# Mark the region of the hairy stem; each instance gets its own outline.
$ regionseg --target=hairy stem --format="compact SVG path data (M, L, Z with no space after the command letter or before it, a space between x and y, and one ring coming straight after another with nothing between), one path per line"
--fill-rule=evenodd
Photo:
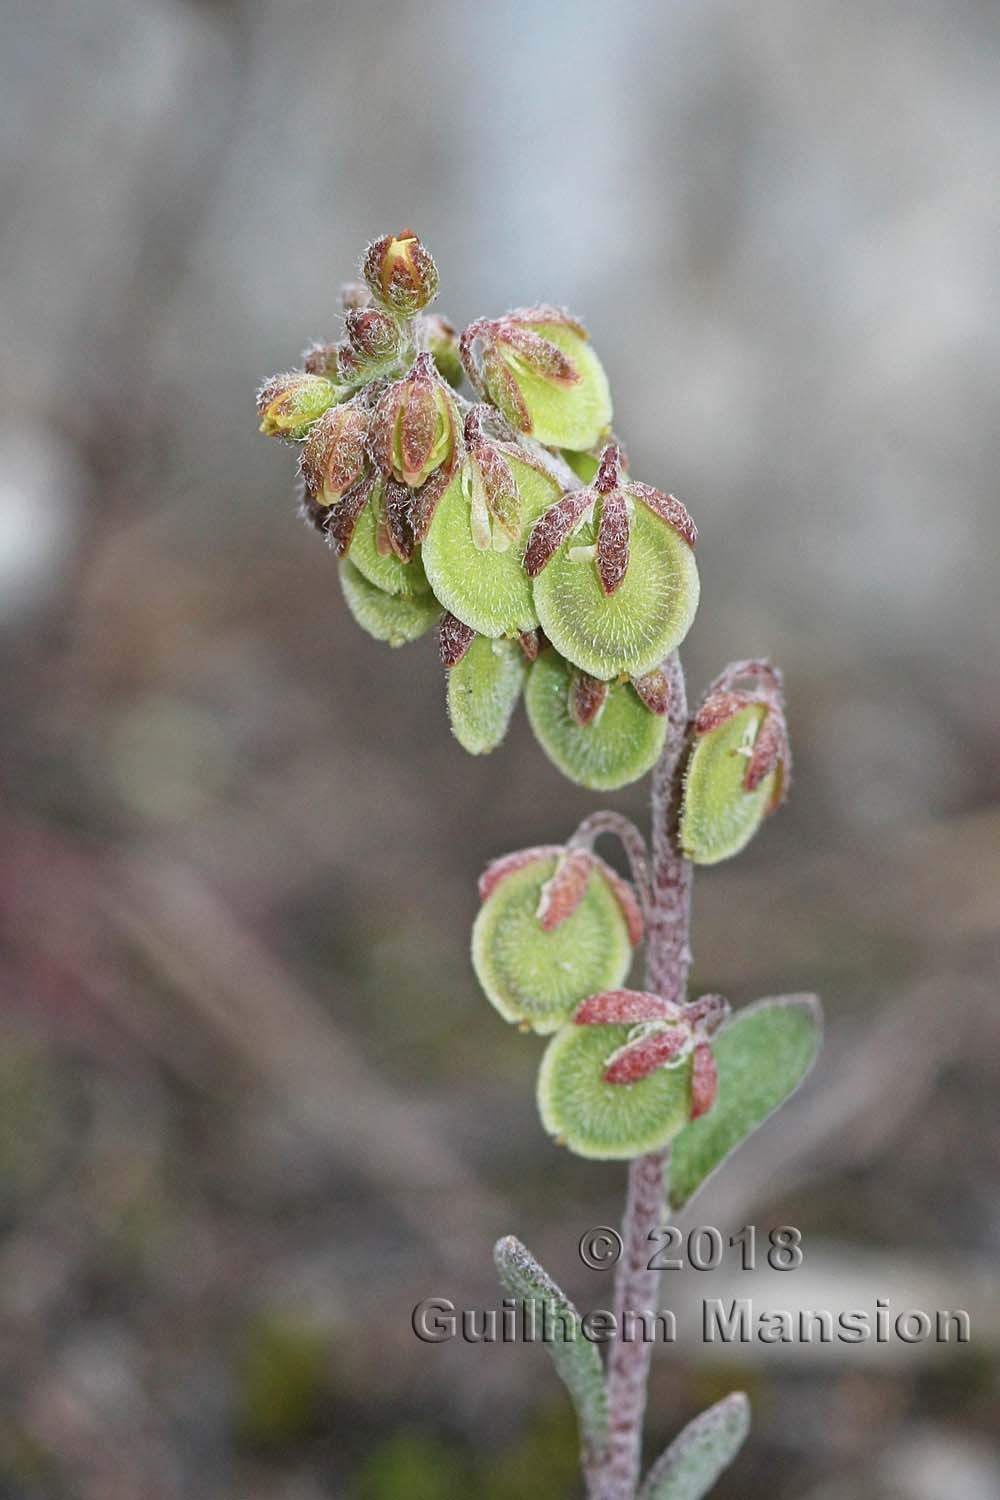
M651 888L648 851L642 834L632 821L622 814L607 809L593 813L583 820L568 841L568 846L591 850L597 838L602 835L612 835L618 838L626 854L632 879L642 907L644 918L648 917L651 901Z
M610 1347L606 1376L611 1438L601 1466L586 1476L592 1500L634 1500L640 1475L642 1429L652 1344L643 1338L622 1339L625 1312L655 1312L660 1271L649 1269L657 1247L649 1235L660 1227L664 1208L669 1147L632 1160L622 1233L623 1249L617 1272L614 1303L617 1337ZM652 791L651 896L647 919L646 984L649 989L673 1001L684 1003L691 957L689 941L691 866L676 851L676 829L680 789L679 766L687 725L687 706L684 675L676 652L665 663L670 687L669 727L663 754L654 772Z

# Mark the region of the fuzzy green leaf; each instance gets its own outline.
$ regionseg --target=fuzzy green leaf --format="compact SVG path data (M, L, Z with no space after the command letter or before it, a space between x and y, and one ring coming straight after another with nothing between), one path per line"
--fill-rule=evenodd
M718 1098L709 1112L680 1131L673 1144L669 1175L668 1200L671 1211L684 1207L724 1161L751 1134L799 1087L813 1065L821 1039L822 1015L818 998L812 995L795 995L764 999L737 1013L712 1042L719 1078Z
M581 727L573 718L569 699L574 672L555 650L544 650L531 668L526 689L526 707L533 732L548 757L567 778L593 790L613 790L633 782L653 767L662 750L667 729L666 718L648 712L629 682L612 683L602 708L594 721Z
M670 1445L651 1470L640 1492L639 1500L700 1500L708 1494L723 1471L735 1458L749 1431L750 1409L746 1395L736 1391L693 1419Z
M515 1236L507 1236L498 1241L494 1250L494 1258L502 1283L513 1296L534 1305L537 1326L553 1333L555 1337L545 1339L545 1345L560 1377L570 1392L579 1420L582 1447L586 1461L591 1463L599 1459L606 1449L608 1437L608 1415L602 1365L596 1344L582 1336L579 1312Z
M503 740L521 692L527 668L524 654L518 643L507 640L492 640L478 635L464 656L447 672L447 703L452 730L460 743L469 754L483 754L494 750Z

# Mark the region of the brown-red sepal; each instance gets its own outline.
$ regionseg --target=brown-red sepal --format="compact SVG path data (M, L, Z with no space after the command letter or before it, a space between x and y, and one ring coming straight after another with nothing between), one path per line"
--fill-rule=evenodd
M631 944L634 948L641 941L644 931L644 921L642 909L633 886L599 856L595 854L592 858L594 867L599 870L605 880L611 888L625 919Z
M648 711L660 717L664 716L669 712L670 698L669 680L663 668L656 668L642 676L631 678L632 687Z
M570 491L553 504L534 525L524 554L524 568L529 577L534 578L538 576L590 506L594 503L595 497L592 491L584 489Z
M684 1012L686 1018L700 1038L712 1037L729 1018L731 1011L730 1003L719 994L705 994L685 1005Z
M371 495L377 477L370 473L349 489L338 502L330 507L324 529L337 556L343 558L349 550L358 520Z
M540 633L536 628L518 633L518 641L525 658L529 664L534 663L537 659L541 648Z
M647 507L651 512L677 532L693 550L697 540L697 529L690 515L682 503L672 495L666 494L644 483L629 480L624 486L627 493Z
M703 1041L695 1045L692 1061L691 1099L689 1118L692 1122L708 1112L716 1100L718 1092L718 1076L716 1062L710 1046Z
M751 694L724 689L711 691L699 708L693 721L694 734L700 735L710 732L725 723L737 713L751 705L754 701Z
M386 534L392 551L401 562L407 563L412 560L415 543L411 518L411 492L408 487L392 478L387 478L383 487L383 512Z
M597 570L601 588L606 597L612 595L622 583L627 573L630 551L630 522L628 504L625 494L621 489L614 488L603 496L600 509L596 556Z
M576 1025L598 1025L635 1024L650 1021L679 1022L683 1016L682 1007L652 992L631 990L623 988L604 992L588 997L576 1009L573 1019Z
M551 932L574 914L583 898L594 861L587 850L571 849L562 853L553 874L543 887L538 910L539 921L543 931Z
M610 684L581 671L577 671L573 674L569 694L569 709L572 719L581 728L587 727L597 719L608 697Z
M514 314L494 322L493 334L497 342L504 344L513 349L526 367L537 377L564 384L579 383L581 376L574 363L554 343L540 335Z
M422 543L427 535L439 502L450 482L453 472L453 465L447 464L433 472L425 482L411 494L411 520L415 542Z
M650 1031L618 1050L604 1072L603 1081L608 1084L623 1085L636 1083L652 1075L682 1051L688 1039L688 1034L683 1026L677 1025L667 1028Z
M439 648L440 658L445 668L452 668L467 654L477 633L449 612L445 612L439 624Z
M563 846L534 846L498 857L489 864L479 878L478 889L481 901L485 902L503 879L530 864L548 860L563 853Z

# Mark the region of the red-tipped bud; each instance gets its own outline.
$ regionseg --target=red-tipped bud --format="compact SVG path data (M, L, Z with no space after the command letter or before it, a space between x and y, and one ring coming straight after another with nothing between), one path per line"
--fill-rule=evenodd
M365 475L369 462L366 444L370 413L356 401L328 410L315 422L303 447L300 459L300 470L309 492L320 504L331 506Z
M333 381L326 377L303 371L295 371L287 373L275 375L261 387L257 397L257 409L261 420L259 430L265 435L293 441L302 439L316 420L337 401L340 393Z
M384 235L370 245L364 259L362 269L365 280L375 299L397 314L410 316L422 310L436 295L438 287L438 272L433 258L412 230L406 229L395 235Z
M457 449L458 416L453 397L434 369L430 354L419 355L407 376L391 385L377 403L370 435L370 451L382 472L413 488L420 487L434 471L452 462Z
M340 299L342 310L346 313L367 307L371 300L371 294L368 287L361 282L351 281L342 284L340 290Z
M670 701L669 680L663 668L658 668L641 676L631 678L632 687L648 711L659 717L663 717L668 713Z

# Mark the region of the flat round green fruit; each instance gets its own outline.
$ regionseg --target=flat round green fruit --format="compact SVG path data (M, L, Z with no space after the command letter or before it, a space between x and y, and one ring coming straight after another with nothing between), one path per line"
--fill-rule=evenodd
M627 1159L663 1147L688 1123L691 1099L691 1059L673 1069L663 1068L634 1084L605 1084L602 1078L610 1055L629 1039L630 1026L578 1026L570 1022L550 1040L541 1063L537 1089L538 1104L544 1128L578 1155L594 1159Z
M527 666L523 651L518 643L504 639L494 640L478 635L464 656L447 673L447 704L452 729L461 746L472 755L493 751L502 742L523 687Z
M591 343L569 324L532 324L533 331L560 349L573 363L581 378L571 385L536 374L510 347L504 348L502 357L513 375L532 422L531 435L544 445L583 450L595 444L608 428L612 417L612 405L608 378Z
M370 582L349 560L345 559L339 565L340 580L347 605L356 622L374 638L395 647L413 641L430 629L440 617L440 609L432 594L409 597L388 594Z
M621 985L631 964L632 949L623 912L609 884L595 871L589 876L583 897L575 912L551 932L544 932L537 916L543 886L556 869L556 858L551 857L532 862L502 878L480 909L473 928L472 955L476 975L489 1000L507 1021L528 1023L537 1033L547 1034L561 1027L582 1000L594 993Z
M363 508L355 526L348 553L351 562L368 581L386 593L395 595L414 596L429 593L430 587L418 551L409 563L403 563L391 550L383 556L377 549L377 526L376 495Z
M525 691L526 707L532 730L547 756L567 778L592 790L614 790L638 779L655 765L663 749L667 728L667 718L648 712L629 683L611 683L604 705L595 721L581 728L574 720L569 709L573 669L553 650L545 650L531 667Z
M505 455L517 484L521 503L522 536L505 550L481 549L474 543L471 519L471 498L460 467L438 503L431 526L422 546L422 560L430 585L442 606L478 633L493 638L534 628L538 624L531 583L522 566L523 552L533 524L560 496L559 484L530 465Z
M543 630L562 655L589 674L607 680L623 672L639 677L655 668L683 641L694 619L699 597L699 581L694 552L673 528L636 503L630 530L630 557L624 580L610 597L602 592L594 556L588 551L596 545L597 535L593 518L570 537L534 580L535 605Z
M767 709L755 703L740 710L722 724L696 738L686 767L680 826L680 843L685 856L696 864L713 865L740 852L754 835L772 806L779 769L770 773L752 793L743 788L749 757Z

